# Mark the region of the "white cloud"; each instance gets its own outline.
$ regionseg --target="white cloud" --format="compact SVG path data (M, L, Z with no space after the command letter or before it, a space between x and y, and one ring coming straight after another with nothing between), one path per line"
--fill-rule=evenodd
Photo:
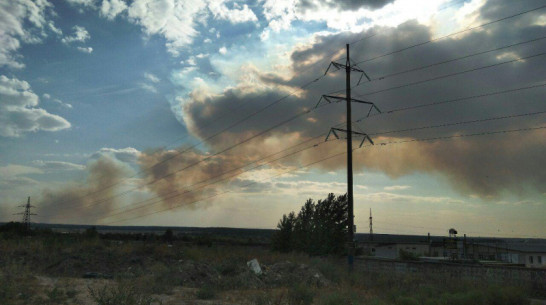
M64 102L59 99L53 99L53 103L54 102L58 104L63 107L70 109L74 108L73 107L71 104L67 103Z
M152 85L147 83L141 83L139 84L141 88L145 90L153 93L157 93L157 89Z
M421 196L411 195L404 195L392 193L384 192L378 192L370 194L362 195L358 195L358 197L366 201L382 203L389 202L418 203L427 203L450 204L463 204L468 202L462 200L456 199L449 197Z
M11 164L4 166L0 167L0 177L5 178L10 178L22 175L29 174L42 174L43 172L42 170L34 167L25 166L13 164Z
M91 47L77 47L77 51L78 50L84 53L88 53L89 54L93 52L93 48Z
M91 157L97 159L104 155L116 158L120 161L129 163L133 163L137 161L139 156L142 155L140 151L134 148L130 147L118 149L112 148L102 148L98 151L94 153Z
M154 83L156 83L160 82L160 79L155 75L151 73L144 73L144 77L148 80Z
M203 10L206 6L206 2L199 0L186 0L182 1L168 0L156 1L158 0L135 0L130 6L128 10L128 16L130 21L142 26L145 33L149 35L161 35L167 39L167 49L173 56L178 56L180 49L190 44L198 33L194 28L199 12Z
M395 185L393 186L388 186L384 187L384 190L389 191L403 190L407 190L407 189L411 188L411 186L405 185Z
M226 55L227 51L226 47L222 47L219 49L219 53L224 55L225 53Z
M0 78L0 135L6 137L17 137L27 132L42 130L49 131L56 131L68 128L71 126L69 122L60 116L48 113L45 109L37 108L39 99L37 95L31 91L30 86L26 81L22 81L15 78L9 78L3 75Z
M268 26L264 30L261 35L262 40L268 39L271 31L276 33L290 28L293 21L299 20L308 22L313 21L319 21L326 22L327 26L332 29L342 31L350 31L357 32L375 25L388 26L396 26L410 19L416 19L420 22L427 23L431 17L446 0L439 0L421 1L419 6L416 6L414 0L398 0L379 8L370 8L370 5L366 5L366 1L362 1L360 6L352 7L346 7L358 2L341 1L337 2L333 1L319 1L313 0L305 1L305 5L301 5L303 1L293 0L265 0L263 5L264 9L264 16L269 22Z
M45 0L38 1L20 0L11 0L9 1L0 1L0 66L7 66L13 68L23 68L24 64L20 62L21 56L14 53L21 47L21 43L37 43L47 36L46 29L53 31L58 33L59 30L54 26L53 22L47 20L46 15L50 12L53 5Z
M58 161L51 161L36 160L32 161L32 163L39 168L44 170L47 171L66 171L83 170L87 167L85 166L80 164L76 164L68 162Z
M69 44L75 42L84 42L91 38L90 34L89 33L84 27L76 25L73 28L74 33L71 35L65 36L61 41L66 44Z
M63 102L62 100L55 98L56 99L52 99L51 95L47 93L44 93L42 96L43 99L51 100L53 102L66 108L70 108L69 109L73 108L71 104Z
M118 15L125 11L128 7L126 3L124 1L120 0L103 0L102 3L100 10L100 15L110 20L112 20Z
M234 24L238 23L242 23L252 21L256 21L258 20L256 16L252 10L251 11L245 3L241 9L233 8L235 9L229 9L226 5L224 0L211 0L208 7L211 12L216 19L227 20Z
M65 0L72 5L77 6L92 7L92 8L96 7L96 0Z

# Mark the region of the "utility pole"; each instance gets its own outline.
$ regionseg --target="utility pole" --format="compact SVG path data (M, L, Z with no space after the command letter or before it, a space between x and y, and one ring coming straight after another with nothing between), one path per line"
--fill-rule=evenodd
M31 215L38 215L36 214L31 212L31 208L33 208L35 207L30 204L30 197L28 197L27 204L25 205L21 205L18 207L24 207L26 211L19 213L13 215L23 215L22 223L24 224L27 231L30 231L31 221Z
M373 241L373 224L372 220L373 220L372 216L372 212L370 207L369 225L370 231L369 236L371 241Z
M354 218L353 178L352 139L353 134L363 137L360 148L366 139L373 145L374 143L366 133L352 131L351 104L353 102L370 105L370 107L367 115L369 116L371 111L375 109L380 112L373 102L351 99L351 72L357 72L362 73L359 83L364 75L370 82L371 80L364 71L355 65L351 66L349 44L346 44L346 62L344 65L336 62L331 62L325 73L326 75L332 66L339 70L344 68L346 73L346 97L339 96L323 95L316 106L317 107L323 99L331 104L334 100L338 102L344 100L346 101L346 115L347 129L331 128L326 138L326 142L331 133L338 139L340 138L337 132L343 132L347 134L347 189L348 211L348 225L347 223L348 235L347 245L348 247L348 260L349 270L353 270L355 248L354 232L355 234Z

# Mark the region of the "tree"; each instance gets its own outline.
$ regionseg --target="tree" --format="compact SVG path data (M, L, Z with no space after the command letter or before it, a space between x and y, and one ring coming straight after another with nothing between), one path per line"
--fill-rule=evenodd
M308 199L302 207L297 216L292 211L288 216L285 214L276 227L280 230L273 235L273 249L281 251L290 251L294 250L308 253L312 255L339 254L344 251L347 232L347 220L348 214L347 195L336 196L331 192L324 200L320 200L315 204L312 199Z
M295 220L295 216L294 212L288 213L288 217L285 213L282 218L277 225L278 230L273 236L273 242L272 240L273 249L282 252L289 252L292 248L292 238Z
M170 244L172 244L174 239L174 234L172 230L173 229L168 228L165 232L162 237L164 241Z

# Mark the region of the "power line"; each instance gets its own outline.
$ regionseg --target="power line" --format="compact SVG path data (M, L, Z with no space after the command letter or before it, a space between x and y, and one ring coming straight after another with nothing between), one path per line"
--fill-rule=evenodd
M513 47L535 42L546 39L546 36L542 36L534 39L529 40L502 46L496 48L478 52L459 57L437 62L432 64L424 65L416 67L401 71L388 74L375 78L371 77L370 81L358 84L351 88L355 88L362 84L366 84L371 82L380 81L388 78L422 70L448 63L450 63L469 58L480 55ZM341 92L346 89L340 89L329 93L330 95Z
M546 129L546 126L540 126L536 127L532 127L516 129L481 132L477 133L456 135L439 137L424 138L408 140L377 143L376 146L382 146L405 143L409 142L424 141L446 140L467 137L472 137L492 135L510 133L539 130L542 129ZM184 205L192 204L228 193L232 192L234 191L224 191L226 192L217 193L211 196L183 204L177 205L160 210L130 218L109 222L105 224L109 224L136 219L155 214L170 210L175 209ZM310 163L267 178L267 180L274 178L278 176L304 168L345 154L347 153L344 151L321 159ZM254 181L242 186L242 187L246 187L263 181ZM353 151L366 147L371 147L371 145L365 145L361 147L354 148Z
M471 54L447 60L442 61L435 63L414 68L398 72L385 75L381 77L375 78L377 79L372 78L372 80L381 80L399 75L417 71L422 70L436 66L457 61L480 55L513 47L535 42L542 40L546 38L546 36L542 36L537 38L521 42L506 45L492 49Z
M393 51L380 55L367 59L355 63L358 64L372 61L388 56L398 53L430 43L456 35L466 32L470 31L496 23L509 19L516 17L532 12L542 9L546 7L546 5L541 5L543 6L538 7L525 11L512 15L481 24L481 25L476 26L452 33L439 37L428 40L424 42L419 43L409 46Z
M228 170L217 175L183 187L186 191L182 192L179 190L174 190L161 196L157 196L138 202L132 205L138 205L142 203L146 203L146 204L141 205L119 213L108 215L109 217L141 208L147 205L150 205L158 203L166 199L172 199L188 193L203 189L208 186L227 180L230 178L238 176L242 174L275 162L302 152L309 149L317 147L325 143L323 141L290 153L281 157L274 159L245 170L239 173L237 172L234 174L212 182L210 182L201 186L196 189L189 190L189 188L202 184L210 180L221 177L231 172L240 170L252 164L265 160L274 155L281 153L298 146L324 136L322 133L320 136L311 138L303 142L262 158L260 159L244 165L240 167ZM111 211L123 210L126 207L122 207ZM147 203L148 201L154 200L156 199L160 199L159 201ZM164 196L174 194L174 195L164 199Z
M155 214L174 209L182 206L183 205L187 205L192 204L228 193L233 192L229 190L224 192L214 194L214 195L187 203L178 205L153 212L148 214L140 215L139 216L106 223L106 225L119 222L136 219ZM272 176L263 180L268 180L288 173L296 171L330 159L341 156L346 154L346 152L341 152L313 162L307 164L303 166L300 166ZM263 181L254 181L241 186L241 188L247 187Z
M446 123L435 125L411 128L399 130L394 130L382 132L373 133L369 133L370 136L375 135L383 135L393 133L412 131L430 129L444 127L454 126L474 123L492 121L506 119L522 117L537 115L546 113L546 111L538 111L534 112L526 113L512 115L508 115L489 118L463 121L450 123Z
M504 94L516 92L543 87L546 86L546 83L539 84L511 89L493 92L470 96L452 99L437 102L420 104L419 105L409 106L398 108L378 114L373 114L368 117L386 114L390 114L405 111L433 106L464 101L474 99ZM365 118L361 118L355 121L358 122L362 121Z
M455 5L456 4L466 1L464 0L454 0L449 4L439 9L431 15L435 15L439 13L438 12L442 11ZM353 45L367 39L375 36L379 34L377 32L376 34L358 39L348 43L351 45Z
M208 186L224 181L255 169L278 161L302 152L309 149L315 148L324 143L322 141L318 143L290 153L286 155L253 167L243 171L203 185L196 189L188 190L192 187L206 182L213 179L221 177L231 172L243 169L244 168L251 164L259 162L272 156L283 152L300 145L324 136L322 133L321 135L311 138L303 142L262 158L240 167L223 172L217 175L184 187L187 191L182 192L175 190L161 196L157 196L135 203L136 205L147 202L151 200L160 199L159 201L147 203L112 215L108 215L108 217L115 216L127 212L142 208L146 206L162 202L162 200L175 198L185 194L194 192L203 189ZM528 116L542 114L546 113L546 111L538 111L540 112L535 112L512 115L465 121L436 125L391 131L374 133L368 135L380 135L392 133L418 130L425 129L430 129L458 125L469 124L488 121L505 119ZM123 210L125 207L112 210L114 211ZM167 198L164 197L171 194L175 194Z
M430 78L428 79L417 81L396 86L367 93L357 95L357 97L374 95L380 93L403 88L416 85L433 81L445 78L464 74L494 67L500 66L506 64L524 60L529 59L536 58L540 56L546 55L546 52L542 52L537 54L510 60L498 63L488 65L466 70L447 74Z
M395 109L385 112L374 114L377 115L388 114L397 112L410 110L424 107L440 105L446 103L461 101L514 92L531 89L539 87L546 86L546 83L542 84L530 86L483 94L455 99L412 106ZM187 188L203 183L210 179L220 177L230 172L242 169L254 163L260 162L273 156L284 152L324 136L327 134L323 133L315 137L311 138L289 147L281 150L255 161L249 163L237 168L232 169L210 178L184 187ZM480 121L495 120L519 116L538 114L543 112L539 112L535 113L531 113L484 119L480 120L464 121L460 122L437 125L392 131L381 133L375 133L372 135L378 135L397 132L441 127L449 125L456 125L467 124ZM110 199L130 193L137 188L105 198L96 201L88 205L83 205L87 207L105 202ZM318 143L297 152L316 147L323 143L322 141ZM140 203L152 200L159 197L154 197L137 203ZM176 190L166 194L167 195L180 191ZM272 163L271 161L260 165L261 166ZM356 121L359 122L365 118L361 118ZM276 161L285 157L282 157L272 161ZM346 123L341 123L337 125L341 125Z
M189 151L194 148L206 142L230 129L235 127L254 116L279 103L289 97L293 95L298 91L301 90L318 81L324 77L323 75L301 86L297 89L286 95L276 100L262 108L256 111L242 119L232 124L218 132L210 136L196 144L182 151L177 151L177 153L169 157L164 159L145 169L146 170L152 168L169 161L184 153ZM133 178L144 172L144 170L142 169L134 175L123 180L110 185L95 191L86 194L77 198L81 199L103 191L111 188L115 186L120 184L128 179ZM305 113L300 114L293 117L285 122L293 120L297 117L296 116L300 116L309 112L313 110L310 110ZM197 164L205 160L205 158L199 162L192 165L192 166ZM230 149L234 147L239 144L235 144ZM221 153L230 150L228 149L221 152ZM252 140L250 139L246 139L245 141ZM253 136L252 139L257 136ZM270 130L269 128L266 132ZM263 131L260 135L264 133ZM210 156L206 158L207 160Z
M293 95L298 91L305 88L311 84L321 79L322 76L305 84L296 90L261 109L240 120L216 133L208 137L197 144L174 155L159 162L155 164L150 167L151 168L168 161L174 158L178 155L188 151L193 148L208 141L213 138L222 133L234 127L247 120L251 117L260 113L283 100L288 97ZM469 29L463 31L457 32L459 33L497 22L504 20L527 13L546 7L546 5L541 7L530 10L514 15L510 16ZM81 198L103 191L110 188L123 182L121 181L96 191L87 194L80 197ZM443 37L431 40L429 42L454 35L458 33L453 33ZM401 51L403 50L399 50L388 54L383 55L385 56L390 55ZM139 172L130 178L135 177L144 170L140 170ZM375 34L371 35L362 39L361 40L373 37ZM418 46L418 45L415 45L410 47L405 48L404 50ZM425 44L424 42L419 45Z

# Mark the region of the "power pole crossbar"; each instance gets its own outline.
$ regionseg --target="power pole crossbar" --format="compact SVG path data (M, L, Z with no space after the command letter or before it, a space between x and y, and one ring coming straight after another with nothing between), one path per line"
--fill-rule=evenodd
M328 95L322 95L315 107L316 108L318 108L322 100L324 100L329 103L331 103L345 101L347 97ZM370 108L367 114L368 118L370 114L373 109L374 109L379 113L381 113L380 109L372 102L356 99L351 99L351 102L365 104L370 105Z

